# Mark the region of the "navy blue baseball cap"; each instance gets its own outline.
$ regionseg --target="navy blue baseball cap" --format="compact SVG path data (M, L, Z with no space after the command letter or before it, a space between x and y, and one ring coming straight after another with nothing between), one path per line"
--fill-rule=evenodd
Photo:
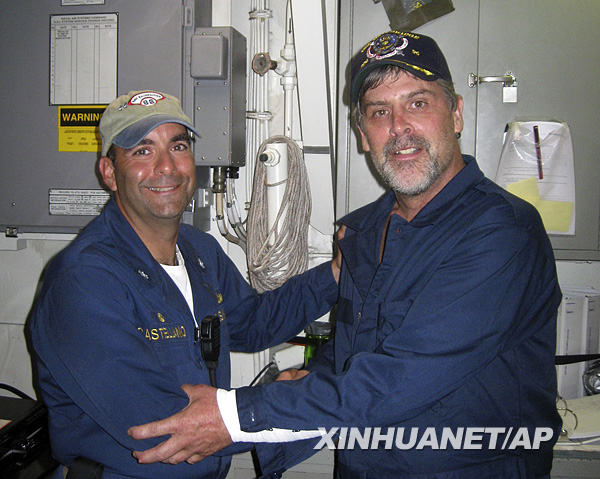
M397 66L406 70L421 79L428 81L434 81L440 78L452 83L452 78L445 58L436 42L430 37L412 32L390 31L380 35L364 46L354 58L351 65L351 102L356 104L361 86L366 77L373 69L387 64Z

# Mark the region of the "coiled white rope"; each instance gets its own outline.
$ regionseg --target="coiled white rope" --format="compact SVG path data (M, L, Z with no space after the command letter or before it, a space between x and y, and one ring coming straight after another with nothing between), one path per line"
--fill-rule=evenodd
M252 287L261 292L274 289L282 285L291 277L306 271L308 264L308 231L311 212L311 196L308 176L301 148L292 140L284 136L275 136L264 141L258 150L257 159L264 152L269 143L286 143L288 150L288 179L279 212L272 227L268 232L266 168L262 161L256 161L251 202L247 225L247 256L249 275ZM268 240L274 236L273 244Z

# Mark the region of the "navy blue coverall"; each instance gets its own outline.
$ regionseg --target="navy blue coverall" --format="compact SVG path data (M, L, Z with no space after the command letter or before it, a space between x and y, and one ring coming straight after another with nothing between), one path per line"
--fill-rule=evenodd
M410 222L392 214L386 236L383 258L379 261L382 234L396 199L392 192L340 220L348 227L340 246L343 254L335 340L324 346L310 366L311 373L302 379L237 390L237 402L242 430L253 431L270 428L305 429L344 427L395 429L397 437L403 427L406 444L414 428L421 439L434 431L437 440L407 449L381 444L374 448L337 449L338 472L341 478L513 479L546 477L551 469L553 444L557 440L561 422L556 409L556 376L554 363L557 309L561 300L552 248L539 215L532 205L511 195L484 176L473 157L464 156L466 166ZM309 456L316 440L284 444L262 470L275 474ZM477 449L464 446L436 448L444 431L457 434L461 431L505 431L493 439L492 434L484 434ZM540 427L552 433L536 445L533 440Z
M135 441L127 435L127 428L172 416L188 405L188 398L180 386L184 384L209 384L209 374L201 355L200 343L194 343L194 318L181 292L161 266L152 256L112 199L101 215L89 224L79 236L52 261L45 275L42 292L30 323L43 398L49 409L52 451L61 464L69 465L76 456L83 456L105 464L104 478L222 478L227 474L231 453L245 448L234 445L194 465L138 464L131 454L132 450L144 450L166 439ZM281 343L298 333L309 323L329 311L339 295L329 262L288 281L280 290L259 295L250 287L213 237L186 225L181 225L178 242L192 286L195 317L199 323L205 316L217 314L221 319L221 349L217 371L217 385L222 388L230 388L230 351L254 352Z

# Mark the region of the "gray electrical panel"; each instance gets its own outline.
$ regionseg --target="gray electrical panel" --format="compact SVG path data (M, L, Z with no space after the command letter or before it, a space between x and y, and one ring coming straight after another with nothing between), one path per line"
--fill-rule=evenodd
M246 52L245 39L233 29L211 27L212 0L4 0L0 9L0 92L0 233L15 237L22 233L76 233L98 214L109 196L96 171L100 148L97 125L105 106L113 99L132 90L158 90L180 98L185 113L196 122L202 138L194 145L199 187L208 187L210 183L210 167L226 165L244 166L243 150L245 130L245 102ZM199 28L206 35L225 39L218 49L206 48L198 50L195 39ZM191 67L216 64L222 67L219 78L205 78ZM214 128L219 130L224 141L216 141ZM214 83L219 85L208 92L205 85ZM206 99L198 95L211 95Z
M241 34L232 28L222 27L197 28L191 40L191 74L195 82L194 91L195 107L193 120L202 137L196 141L197 161L201 165L241 167L245 165L245 128L246 106L245 102L246 58L246 40Z

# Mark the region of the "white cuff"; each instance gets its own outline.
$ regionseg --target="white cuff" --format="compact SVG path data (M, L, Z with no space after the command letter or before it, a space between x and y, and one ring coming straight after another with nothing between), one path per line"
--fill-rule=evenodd
M221 389L217 389L217 401L220 413L233 442L252 442L256 443L265 442L288 442L322 436L325 432L322 433L317 430L304 430L272 429L252 433L241 431L237 409L236 390L229 391Z

